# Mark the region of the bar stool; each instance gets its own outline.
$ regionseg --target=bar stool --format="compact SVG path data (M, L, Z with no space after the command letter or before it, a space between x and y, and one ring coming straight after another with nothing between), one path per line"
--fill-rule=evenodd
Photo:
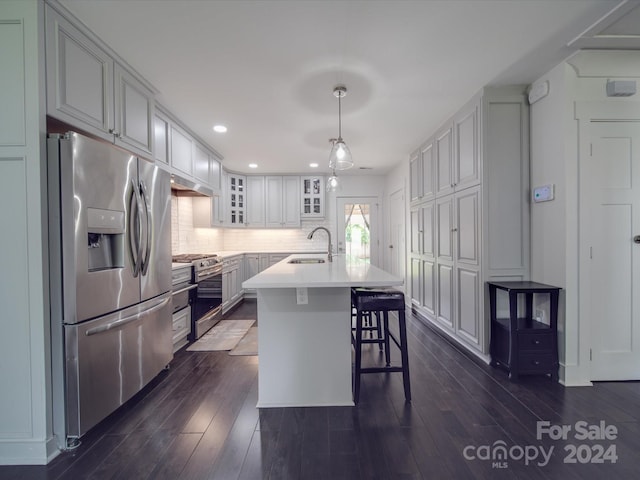
M362 330L364 332L369 332L369 338L362 338L360 343L378 343L380 352L383 352L385 341L382 329L381 316L378 312L364 311L362 314L363 323ZM357 310L355 304L356 289L352 287L351 292L352 320L352 333L351 337L354 348L356 344L356 337L355 337L357 318Z
M355 288L352 291L352 301L356 311L356 318L355 337L352 336L355 352L354 390L353 392L355 405L359 400L361 374L369 373L402 372L405 397L406 401L410 402L411 398L406 327L404 293L391 289L377 289ZM370 315L375 311L379 326L381 317L383 321L382 331L386 365L382 367L362 367L362 343L376 343L376 339L372 342L362 338L365 325L366 311ZM391 365L390 352L390 338L399 347L401 355L401 365ZM389 331L389 313L393 311L397 312L399 325L399 338Z

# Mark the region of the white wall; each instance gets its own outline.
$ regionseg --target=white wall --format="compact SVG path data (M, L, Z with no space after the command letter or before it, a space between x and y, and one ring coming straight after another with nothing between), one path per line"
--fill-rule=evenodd
M609 52L585 51L577 54L538 79L535 83L549 81L549 95L531 106L531 187L549 183L555 184L556 200L532 205L531 218L532 235L531 250L532 280L559 286L564 289L561 299L559 328L560 378L567 385L584 385L590 382L588 355L591 340L588 336L589 326L582 322L579 313L579 276L580 272L579 255L579 226L578 218L580 205L579 188L578 127L574 112L576 102L605 100L623 102L638 101L637 97L612 99L606 97L606 82L608 78L640 77L640 52Z
M575 130L570 112L571 67L563 62L535 83L549 82L549 95L530 106L530 140L531 188L547 184L555 184L555 199L549 202L531 203L531 280L564 288L559 307L558 330L559 340L560 378L564 382L566 365L576 365L578 349L575 316L576 292L568 263L575 261L568 236L575 236L575 225L571 224L570 218L577 222L577 213L567 212L568 203L575 207L576 194L570 181L576 174L572 170L572 162L568 159L575 159L575 152L571 152ZM570 319L567 325L566 314Z
M43 464L57 451L51 435L51 402L48 315L46 239L46 196L44 160L44 80L40 31L44 32L41 1L3 0L0 9L0 63L2 70L0 81L0 159L0 220L3 230L0 240L0 295L2 334L0 338L0 447L0 464Z

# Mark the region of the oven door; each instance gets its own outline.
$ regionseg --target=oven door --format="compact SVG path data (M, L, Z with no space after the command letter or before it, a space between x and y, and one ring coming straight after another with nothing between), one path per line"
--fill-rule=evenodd
M199 338L207 331L211 328L221 319L222 305L222 276L221 271L199 280L197 285L192 315L194 320L194 325L193 332L195 339Z

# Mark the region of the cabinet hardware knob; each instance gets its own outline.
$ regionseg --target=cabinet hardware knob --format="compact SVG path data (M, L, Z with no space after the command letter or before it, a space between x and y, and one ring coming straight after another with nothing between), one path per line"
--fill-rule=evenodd
M534 365L539 365L540 363L540 361L536 360L534 361L533 362Z
M540 344L540 341L539 340L535 340L533 343L536 345Z
M640 235L635 235L633 239L634 243L639 244L640 244Z

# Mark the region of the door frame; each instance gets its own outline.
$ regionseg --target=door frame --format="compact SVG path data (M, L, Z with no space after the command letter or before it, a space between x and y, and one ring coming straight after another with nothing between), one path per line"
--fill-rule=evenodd
M382 260L380 252L380 240L383 233L381 228L380 215L380 199L376 196L336 196L336 248L338 248L342 233L340 228L341 220L344 216L343 209L344 203L354 203L371 204L371 210L370 212L371 232L376 235L370 235L371 242L370 245L370 260L372 265L382 268Z
M592 132L591 125L592 121L613 122L640 122L640 102L590 101L592 102L576 102L575 111L575 117L578 122L578 206L579 210L578 221L578 281L578 362L590 383L592 377L591 368L591 350L593 345L592 326L594 322L598 320L591 315L590 306L591 291L590 280L592 273L591 253L593 225L591 214L591 199L588 194L591 182L590 170L586 166L587 160L590 156Z
M392 219L397 213L401 214L397 216L401 221L401 233L398 241L398 245L394 245L393 253L383 247L382 250L386 253L382 253L384 265L388 265L388 271L406 280L407 266L406 233L406 210L405 189L403 187L396 190L389 195L389 199L387 219L387 233L386 237L388 241L387 245L393 245L393 236ZM393 265L392 258L394 255L398 255L398 268L399 272L394 272L392 266ZM400 212L395 212L393 206L395 200L400 202ZM403 285L397 288L406 293L406 281Z

